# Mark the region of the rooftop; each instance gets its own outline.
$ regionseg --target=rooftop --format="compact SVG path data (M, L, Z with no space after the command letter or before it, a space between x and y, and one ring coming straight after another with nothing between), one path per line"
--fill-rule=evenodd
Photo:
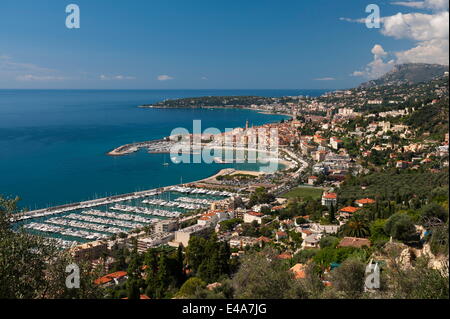
M376 202L375 200L368 198L364 198L362 199L356 200L356 203L359 204L372 204Z
M298 279L306 278L305 268L304 264L297 263L296 265L289 269L294 273L295 278Z
M354 213L360 209L360 208L355 207L351 206L349 206L339 209L339 212L352 213Z
M283 259L283 260L287 259L291 259L292 257L293 256L289 253L283 253L281 254L280 254L276 257L279 259Z
M337 198L337 194L335 193L324 193L322 197L328 199L335 199Z
M262 217L263 215L262 213L254 212L248 212L245 214L252 215L250 216Z
M99 278L94 281L95 284L98 285L110 282L114 280L114 279L118 279L126 276L127 274L127 272L123 271L116 271L118 272L111 273L102 277Z
M368 246L369 247L371 245L369 240L365 238L349 237L344 237L339 244L338 247L353 247L360 248L364 246Z
M271 240L270 238L263 236L262 236L258 238L257 241L270 242Z

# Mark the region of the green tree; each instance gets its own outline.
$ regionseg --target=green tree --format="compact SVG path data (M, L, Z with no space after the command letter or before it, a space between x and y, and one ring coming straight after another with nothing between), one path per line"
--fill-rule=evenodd
M345 236L364 238L369 236L370 234L370 230L369 226L368 221L362 214L355 213L347 222L347 223L342 226L341 229L342 234Z
M188 246L186 249L186 260L188 265L193 272L197 272L198 269L202 262L205 260L206 256L205 245L206 247L206 239L198 236L191 236Z
M336 222L336 216L335 218L336 213L336 209L334 205L332 204L329 210L328 218L328 222L331 224L337 223Z
M429 220L433 218L439 219L441 221L445 223L448 219L448 212L445 208L440 205L436 203L430 203L430 204L423 206L420 212L421 214L421 219L422 223L426 223Z
M362 293L364 288L365 272L366 265L359 260L350 258L344 261L341 266L337 267L332 271L331 278L334 288L345 293L349 298L355 298L359 297Z
M291 263L292 266L298 263L305 264L315 256L319 250L320 249L308 249L304 250L301 250L293 256Z
M334 248L338 245L340 240L337 237L333 236L323 236L320 240L320 246L321 248L330 247Z
M213 233L208 240L194 236L190 240L186 252L186 259L193 272L197 274L197 276L206 282L213 282L225 275L228 275L230 271L230 258L231 252L228 243L218 241L216 233Z
M410 216L400 213L396 213L389 218L386 223L384 227L385 232L389 235L398 240L405 241L409 241L414 239L417 234L415 226Z
M428 266L429 260L423 257L419 257L414 263L413 267L408 268L402 267L399 263L398 258L392 258L392 266L387 269L388 274L390 281L390 288L386 293L386 297L390 298L425 299L449 299L449 289L448 266L442 270L433 269Z
M206 287L206 283L202 280L201 279L196 277L191 277L193 278L188 279L181 287L177 294L178 297L187 298L193 298L197 292L198 290L203 289Z
M177 283L180 284L184 281L184 271L183 273L184 265L183 246L180 244L177 249L176 264L176 273L178 274L177 279Z
M437 255L439 254L448 256L449 250L449 232L448 223L444 224L442 224L434 226L431 228L431 236L429 240L431 250L433 254Z
M284 298L294 283L293 273L288 270L276 257L278 253L266 247L261 253L256 253L245 255L239 268L232 280L235 293L235 298L262 299L280 299Z
M127 282L126 287L127 285L127 298L130 299L140 299L140 290L139 281L135 279L128 279Z
M389 240L389 237L384 228L386 223L386 219L377 219L371 223L370 226L370 231L371 237L370 235L370 240L372 243L381 242Z
M99 276L99 271L86 262L76 261L65 251L58 249L54 241L27 233L22 230L13 231L11 227L11 220L19 211L17 207L18 198L14 199L6 199L0 196L0 299L11 299L60 298L99 298L103 296L103 291L94 285L93 281ZM80 289L68 289L65 284L66 276L66 266L76 262L80 269Z
M249 202L249 206L251 207L257 204L265 204L273 202L275 198L273 194L267 192L267 190L263 187L259 187L251 194Z

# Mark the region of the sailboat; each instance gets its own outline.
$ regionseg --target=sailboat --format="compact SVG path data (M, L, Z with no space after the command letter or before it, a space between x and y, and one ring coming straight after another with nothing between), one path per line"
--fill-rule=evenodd
M166 155L164 155L164 159L163 166L169 166L169 164L170 163L166 162Z

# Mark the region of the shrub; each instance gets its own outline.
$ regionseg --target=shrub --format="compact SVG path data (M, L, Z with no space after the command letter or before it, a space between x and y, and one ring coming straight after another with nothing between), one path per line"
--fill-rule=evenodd
M365 264L359 260L351 258L344 261L341 266L335 268L332 272L331 277L334 287L339 291L344 292L347 296L351 298L355 298L359 297L362 293L364 288L365 272Z
M196 277L191 277L193 278L188 279L181 287L177 294L178 297L182 297L186 298L194 296L199 289L203 289L206 287L206 283L202 280L201 279Z
M409 241L413 239L416 234L415 226L412 220L408 215L404 214L396 213L389 218L386 223L384 227L385 232L389 235L398 240L405 241Z

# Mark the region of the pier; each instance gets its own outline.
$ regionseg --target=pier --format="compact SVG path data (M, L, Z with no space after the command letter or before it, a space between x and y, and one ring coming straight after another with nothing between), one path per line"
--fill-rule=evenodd
M149 141L132 143L120 146L113 150L107 153L107 155L112 156L121 156L133 153L138 151L143 148L147 148L149 152L154 153L168 153L171 147L174 142L167 137L163 139Z
M169 187L162 188L125 194L102 198L75 203L57 206L41 209L15 214L11 221L11 222L15 222L23 220L42 217L59 214L76 210L84 209L106 205L112 204L128 200L137 199L160 194L167 190Z
M206 208L213 202L220 199L208 198L201 198L197 196L206 196L229 197L237 195L230 192L195 188L182 185L176 185L143 191L102 198L15 214L11 219L12 223L23 221L25 229L36 232L46 238L55 239L59 246L66 248L78 242L107 239L122 233L128 233L133 230L156 224L162 218L184 220L183 215L185 211L191 211L201 208ZM176 193L187 194L172 200L164 200L160 198L152 197L171 192ZM134 204L124 205L120 202L135 200ZM93 208L97 207L109 205L106 211ZM168 210L168 209L183 209L183 211ZM135 206L140 203L145 206ZM188 194L196 197L187 197Z

